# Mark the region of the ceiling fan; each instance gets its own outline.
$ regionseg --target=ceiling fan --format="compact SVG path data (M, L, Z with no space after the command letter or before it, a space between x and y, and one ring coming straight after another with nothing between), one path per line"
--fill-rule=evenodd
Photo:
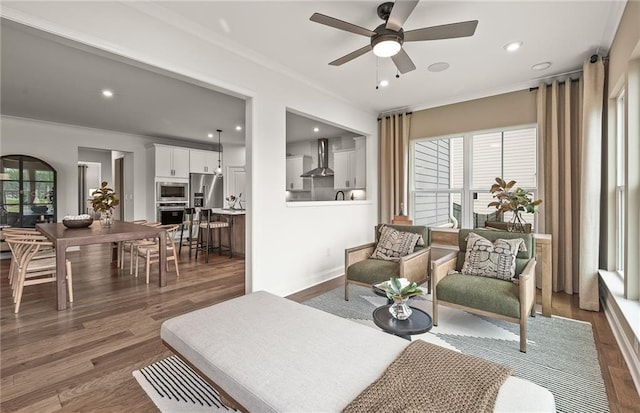
M310 18L311 21L363 36L370 37L370 44L348 54L329 63L334 66L339 66L352 60L372 50L378 57L391 57L399 72L403 74L411 71L417 68L402 47L403 42L434 40L465 37L472 36L475 32L478 21L474 20L412 30L404 32L402 26L417 5L418 0L396 0L395 3L387 2L380 4L377 8L377 15L386 22L377 27L373 31L335 18L318 13L314 13Z

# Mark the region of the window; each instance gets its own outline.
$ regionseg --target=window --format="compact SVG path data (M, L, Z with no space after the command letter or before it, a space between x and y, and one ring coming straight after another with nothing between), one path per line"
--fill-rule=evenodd
M419 225L436 226L455 225L459 227L483 227L486 220L495 220L495 208L486 206L493 200L489 190L496 177L502 177L508 180L516 180L519 186L535 194L537 190L537 154L537 133L535 127L484 132L475 132L459 136L432 138L416 141L412 147L412 193L414 222ZM535 224L533 214L522 214L527 223ZM509 220L511 216L505 215L502 220Z
M625 197L626 193L625 186L625 96L624 89L617 98L616 105L616 205L615 229L616 233L616 269L620 275L624 277L625 221Z
M463 169L462 147L463 137L454 137L417 142L413 147L414 193L413 199L414 205L414 223L432 226L440 226L449 223L456 223L460 218L460 208L463 185L462 173Z

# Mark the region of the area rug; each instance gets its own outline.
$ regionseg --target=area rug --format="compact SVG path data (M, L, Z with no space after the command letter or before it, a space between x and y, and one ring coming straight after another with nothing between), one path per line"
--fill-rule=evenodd
M529 318L528 329L527 353L519 352L519 326L513 323L478 316L462 311L439 306L439 325L427 333L412 336L412 340L419 339L469 354L513 368L517 376L527 379L550 390L554 394L557 412L596 413L609 412L608 400L598 360L591 324L554 316L549 318L540 316ZM376 307L386 304L386 298L374 295L369 288L350 286L350 301L344 301L344 288L340 287L304 302L306 305L377 328L371 318L372 312ZM411 300L411 305L432 313L431 296Z
M228 407L221 401L219 393L201 378L188 366L176 356L172 356L133 372L133 375L143 389L161 412L166 413L232 412L237 410Z

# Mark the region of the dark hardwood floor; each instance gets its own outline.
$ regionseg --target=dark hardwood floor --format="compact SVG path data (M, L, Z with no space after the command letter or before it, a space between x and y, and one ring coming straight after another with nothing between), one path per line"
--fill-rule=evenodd
M130 372L170 355L159 339L159 327L168 318L244 294L244 260L211 254L207 265L202 257L189 259L187 251L183 250L180 260L180 278L170 267L167 287L157 287L157 269L152 272L151 283L146 286L143 275L136 279L110 262L110 248L98 245L67 253L73 264L75 302L66 311L55 311L54 284L26 287L20 314L14 315L10 289L6 276L10 260L1 260L0 355L0 411L49 412L153 412L157 410L137 384ZM630 375L603 313L594 313L578 310L576 297L554 293L553 314L591 322L594 327L595 338L612 412L640 412L640 399L633 386ZM290 296L292 300L301 301L343 284L337 279Z
M168 318L244 294L244 260L210 253L209 263L205 265L203 256L189 259L187 250L183 249L179 262L180 277L176 278L172 262L168 274L168 287L159 288L157 284L157 265L153 268L150 284L145 284L144 270L138 278L129 275L128 268L121 272L110 259L111 249L105 245L83 247L80 251L67 253L73 264L74 302L68 310L55 311L55 292L53 283L26 287L19 315L14 315L10 288L6 276L10 260L1 261L1 343L0 371L1 411L51 412L55 411L82 412L96 411L113 412L131 412L158 411L142 391L131 374L134 370L172 354L160 343L159 332L161 323Z

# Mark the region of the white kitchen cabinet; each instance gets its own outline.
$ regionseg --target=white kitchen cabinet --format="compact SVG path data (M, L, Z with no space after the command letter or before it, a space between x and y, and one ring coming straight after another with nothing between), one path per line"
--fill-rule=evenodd
M311 178L302 178L300 175L312 169L312 157L305 155L298 156L290 156L286 158L286 191L311 191Z
M347 189L352 189L353 185L353 178L355 174L355 150L342 150L334 152L334 189L338 190Z
M364 137L360 138L354 138L356 141L355 149L339 150L334 152L334 189L339 190L366 189L366 149Z
M189 178L189 150L185 148L167 146L159 145L155 145L155 176L158 177L183 178Z
M353 183L355 189L366 189L366 137L354 137L355 143L355 153L354 157L355 167L354 179Z
M218 152L212 151L199 150L191 149L189 152L189 171L192 173L197 173L214 174L218 164Z

